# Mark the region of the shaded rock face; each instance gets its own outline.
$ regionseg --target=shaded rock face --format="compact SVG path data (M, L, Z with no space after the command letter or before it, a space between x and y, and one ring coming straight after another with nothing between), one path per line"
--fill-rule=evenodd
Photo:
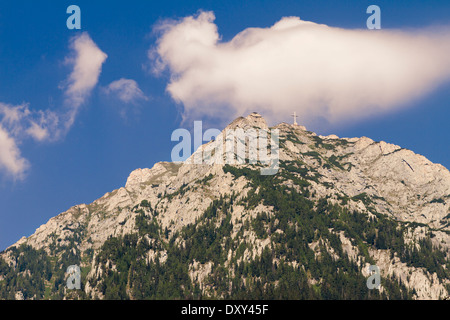
M319 136L302 126L283 123L270 129L261 114L253 113L233 121L223 132L239 128L264 130L278 129L280 133L280 161L283 169L273 178L274 188L281 186L285 194L300 193L315 210L322 199L346 212L358 211L372 223L381 215L401 229L401 243L418 256L426 243L439 252L437 262L431 267L425 262L417 263L397 247L381 244L380 234L387 232L374 222L374 240L365 232L360 242L350 230L338 230L335 224L328 227L329 233L336 236L340 247L335 247L324 236L316 235L306 245L319 260L327 251L335 262L345 258L357 265L363 276L368 276L366 268L373 263L379 266L382 277L394 277L412 292L410 297L420 299L439 299L447 296L450 282L446 272L450 247L450 173L446 168L408 150L382 141L376 142L369 138L340 138L336 136ZM267 186L252 172L258 172L259 164L244 164L232 166L223 163L203 164L189 164L189 159L184 163L159 162L151 168L137 169L130 174L124 187L108 193L92 203L77 205L53 218L38 228L34 234L20 240L0 255L13 272L17 272L19 260L14 250L27 246L42 251L52 259L54 265L64 265L64 257L69 254L85 270L83 291L86 298L104 298L109 296L104 284L107 272L119 272L120 267L106 254L105 244L132 235L137 237L135 245L146 244L142 259L148 266L157 262L164 266L171 252L168 245L184 249L189 243L189 238L183 238L191 226L205 226L218 217L206 215L218 202L228 200L226 217L215 222L219 231L225 220L231 227L223 236L221 266L236 276L239 264L254 261L268 250L275 252L275 239L285 236L290 229L276 227L282 219L278 205L263 198L250 202ZM220 296L216 283L209 278L218 269L214 260L197 261L198 257L186 263L187 276L193 284L197 283L202 293L214 297ZM273 266L283 263L297 270L305 270L310 286L319 286L324 280L312 275L307 264L294 254L287 257L272 253ZM128 279L126 293L128 298L137 298L132 281ZM16 288L13 293L14 297L39 298L38 293L31 297ZM214 140L200 147L192 156L214 145ZM56 286L54 276L45 281L46 286ZM389 297L388 285L380 289ZM296 225L294 229L298 233L302 226ZM246 243L245 249L239 250L241 243ZM227 243L235 241L236 247ZM150 225L160 231L152 231ZM287 225L295 225L295 220Z

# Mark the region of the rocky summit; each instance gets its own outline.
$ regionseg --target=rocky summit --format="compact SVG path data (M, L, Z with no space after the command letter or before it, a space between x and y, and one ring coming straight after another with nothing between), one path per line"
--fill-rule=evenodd
M0 299L346 299L446 299L450 291L450 172L444 167L399 146L366 138L340 138L334 135L321 136L309 131L303 126L281 123L270 129L261 114L254 113L234 120L223 132L236 129L279 130L279 168L275 175L260 175L262 164L245 161L240 163L217 162L205 164L159 162L150 169L137 169L130 174L124 187L107 193L93 203L77 205L51 219L28 237L24 237L0 254ZM68 286L70 278L68 267L79 266L81 282L79 289ZM369 266L378 266L381 286L369 289ZM198 149L190 159L207 149L213 150L223 141L214 139ZM246 140L237 139L236 143L246 147Z

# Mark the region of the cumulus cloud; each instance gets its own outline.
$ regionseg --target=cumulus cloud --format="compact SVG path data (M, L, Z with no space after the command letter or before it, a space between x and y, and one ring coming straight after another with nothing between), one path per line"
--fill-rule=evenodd
M175 21L165 21L155 28L160 34L155 48L149 50L149 57L154 63L154 71L159 73L167 69L171 76L166 89L176 101L184 104L184 118L211 116L230 118L255 111L261 112L273 122L285 120L295 110L305 124L319 118L333 124L338 124L392 111L404 107L410 102L425 95L450 78L450 29L445 27L403 31L399 30L370 30L360 29L348 30L301 20L297 17L285 17L269 28L247 28L227 42L221 41L213 12L201 12L195 16L191 16Z
M66 103L69 107L70 110L66 116L65 125L67 129L71 127L74 121L80 107L86 100L95 86L97 85L103 64L107 58L107 54L100 50L95 43L86 32L72 38L70 47L72 51L72 56L67 58L66 62L74 67L67 81L65 93L66 97Z
M148 98L142 91L135 80L122 78L121 79L114 81L109 84L105 90L106 94L115 94L119 99L125 103L133 103L139 100L148 100Z

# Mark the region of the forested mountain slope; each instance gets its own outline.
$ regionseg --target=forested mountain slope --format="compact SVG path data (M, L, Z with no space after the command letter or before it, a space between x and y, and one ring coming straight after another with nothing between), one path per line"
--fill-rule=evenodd
M335 136L319 136L301 126L283 123L271 128L279 130L279 171L273 175L261 175L262 164L222 164L156 163L152 169L138 169L131 173L124 187L106 194L91 204L77 205L51 219L28 238L23 238L0 254L0 299L198 299L202 298L231 299L441 299L449 296L450 286L450 174L447 169L401 147L367 138L339 138ZM270 129L259 114L254 113L244 118L235 119L224 131L239 128L246 130ZM69 290L66 285L66 270L69 265L81 266L81 290ZM381 289L369 290L366 285L369 265L377 265L381 273ZM216 139L203 146L190 158L221 141Z

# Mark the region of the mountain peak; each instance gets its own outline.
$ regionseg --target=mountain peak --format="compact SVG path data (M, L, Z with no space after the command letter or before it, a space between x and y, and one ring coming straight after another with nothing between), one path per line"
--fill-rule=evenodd
M268 130L268 126L266 121L259 113L255 112L254 112L245 117L239 117L229 124L225 129L225 130L230 129L243 128L241 129L252 128L256 128Z
M0 254L0 299L9 294L23 293L25 299L44 298L70 298L71 293L64 289L65 279L61 271L74 263L89 271L82 274L85 298L117 298L119 288L125 288L120 296L135 299L160 297L153 290L159 283L144 284L138 280L150 270L170 274L174 265L183 265L185 283L164 284L180 288L203 287L202 295L210 297L233 297L234 291L225 290L231 282L222 287L212 280L222 277L216 270L248 270L266 261L258 276L271 274L262 280L276 290L286 290L276 284L280 275L276 270L300 270L301 265L311 271L304 275L305 289L316 295L317 291L305 283L324 283L323 272L347 265L347 270L360 270L347 275L355 283L368 276L367 265L376 264L388 285L382 290L387 297L394 299L397 291L389 289L401 280L404 297L438 299L448 294L448 261L444 259L450 250L450 171L407 149L381 141L377 142L369 138L340 138L335 135L322 136L306 130L301 126L284 122L272 127L279 132L279 170L276 176L259 176L262 165L249 163L192 162L194 155L203 152L215 161L221 154L216 148L221 140L214 139L202 145L184 162L158 162L150 169L136 169L129 175L125 187L110 192L90 204L75 206L51 219L28 238L23 238L10 248ZM255 130L269 129L265 120L258 112L236 119L223 130L243 129L248 136L255 137ZM42 268L50 270L44 287L22 286L24 274L31 277L33 284L42 281ZM235 272L235 283L250 283L257 275L251 272ZM338 281L324 287L335 291L337 298L342 290ZM318 260L327 256L325 269L316 271ZM236 138L236 149L249 140ZM41 259L39 264L31 262L38 255ZM353 287L344 297L353 297ZM241 284L234 289L241 295ZM128 269L129 261L138 261ZM367 294L366 287L361 287L362 293ZM146 294L141 288L148 285ZM179 298L196 298L190 295Z

